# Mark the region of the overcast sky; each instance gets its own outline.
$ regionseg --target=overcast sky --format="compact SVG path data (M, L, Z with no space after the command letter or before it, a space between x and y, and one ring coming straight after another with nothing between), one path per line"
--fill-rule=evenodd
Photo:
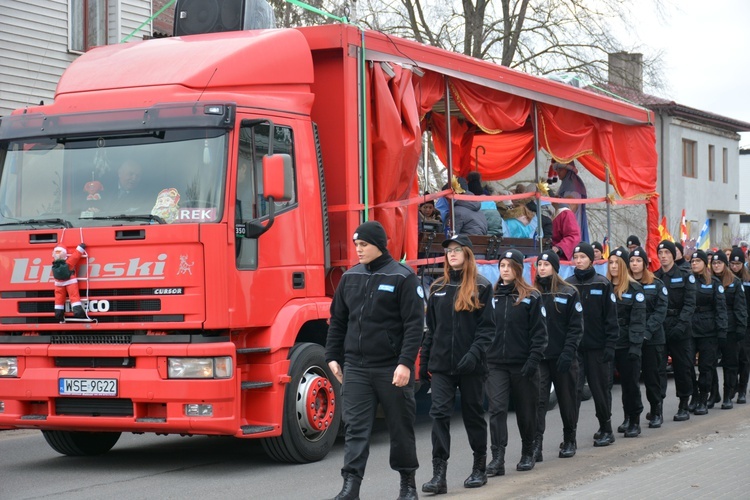
M655 51L662 50L668 89L657 94L681 104L750 123L750 0L664 0L666 15L660 21L653 8L653 0L636 0L645 8L633 9L639 19L634 19L632 36L637 36L644 46L644 52L649 53L648 46ZM740 142L740 147L750 147L750 133L745 132Z

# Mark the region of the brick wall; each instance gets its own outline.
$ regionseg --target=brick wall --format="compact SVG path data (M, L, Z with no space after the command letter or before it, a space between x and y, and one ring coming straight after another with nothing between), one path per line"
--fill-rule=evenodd
M161 34L171 36L173 33L173 25L174 19L175 5L174 3L169 7L156 18L154 20L154 34ZM153 12L156 13L165 5L170 1L168 0L153 0Z

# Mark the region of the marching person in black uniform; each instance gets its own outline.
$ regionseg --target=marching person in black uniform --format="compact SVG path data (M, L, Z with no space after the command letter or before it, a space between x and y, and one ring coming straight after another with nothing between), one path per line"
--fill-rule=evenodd
M489 402L492 460L487 468L487 476L505 475L504 462L505 450L508 441L507 416L509 402L512 397L522 442L522 455L516 469L520 471L532 470L535 464L533 448L537 424L536 419L539 396L539 380L538 367L547 344L547 334L545 320L545 312L540 293L523 279L523 254L515 248L502 253L499 264L500 278L494 290L494 308L496 329L493 341L487 353L489 372L487 391Z
M594 447L607 446L615 441L611 423L611 391L613 380L613 371L612 364L614 360L616 342L619 337L619 327L617 319L616 298L613 292L612 284L604 277L596 273L593 266L594 254L592 246L585 242L581 242L574 248L573 259L575 266L574 275L568 278L567 282L575 287L579 292L583 309L584 330L579 350L582 354L584 371L594 400L599 429L594 435Z
M648 269L649 261L646 251L641 247L637 247L630 253L630 273L642 285L646 300L646 327L642 349L641 373L645 387L647 399L650 405L650 412L645 416L649 422L649 428L660 428L663 422L663 398L661 380L666 378L665 336L663 324L665 320L668 306L668 290L662 281L654 277L653 273Z
M727 310L727 337L725 341L719 340L719 353L722 361L723 375L723 394L722 409L733 409L732 399L735 393L738 376L738 368L740 343L744 338L747 327L747 306L742 281L729 270L727 255L723 252L718 252L712 256L711 269L715 277L720 279L724 288ZM717 402L719 393L717 370L714 366L712 380L711 399Z
M702 250L698 250L691 255L691 264L695 278L698 283L696 294L696 306L692 324L692 333L695 352L699 357L698 362L699 376L692 395L696 396L697 404L693 414L698 415L704 415L708 413L708 398L712 382L713 370L716 360L718 343L726 343L727 329L727 312L724 288L719 279L714 276L708 268L708 255Z
M390 467L401 475L399 499L417 499L415 472L419 465L416 452L414 428L416 411L413 370L424 328L424 294L416 276L410 268L394 260L387 251L387 236L381 224L371 220L359 226L353 236L359 263L343 274L333 297L326 347L326 359L332 372L342 384L343 418L345 425L344 465L342 469L343 487L335 499L348 500L358 498L369 452L369 443L378 403L383 408L390 435Z
M574 456L577 448L576 435L578 416L577 388L578 372L577 349L583 333L583 311L577 290L562 279L558 273L560 265L559 258L555 252L544 252L538 257L535 285L541 293L547 317L548 344L539 367L540 379L540 396L537 414L537 433L535 443L535 461L539 462L543 461L543 436L545 431L547 407L550 396L551 385L554 384L563 426L563 441L559 453L559 458L568 458Z
M692 271L690 263L684 256L684 249L683 245L679 242L674 242L676 253L676 257L674 263L681 268L691 273Z
M750 375L750 335L748 335L750 328L750 322L748 320L746 330L739 342L738 369L737 404L745 404L748 382ZM741 248L736 247L731 250L729 261L729 265L730 269L740 280L742 284L746 303L746 310L750 313L750 271L745 265L745 255Z
M680 268L675 262L676 252L675 244L668 240L663 240L657 247L661 268L655 272L655 276L662 281L668 290L668 307L664 326L666 339L665 364L667 356L671 356L675 382L676 394L680 401L677 414L673 417L674 421L684 421L690 419L690 414L688 410L689 400L692 394L694 354L691 338L691 329L692 319L695 308L696 279L692 273ZM661 380L662 396L666 398L667 380L666 372Z
M646 309L645 296L642 286L630 276L627 265L629 261L629 251L621 247L614 250L608 260L607 278L611 281L616 298L617 308L617 315L620 332L615 351L615 365L619 373L622 390L622 401L624 413L624 420L617 430L624 433L624 437L636 437L641 433L640 418L643 408L640 385L642 347L646 326Z
M447 492L446 472L450 451L450 421L455 403L456 388L460 390L463 421L474 456L474 462L471 474L464 482L464 487L473 488L486 484L487 426L484 416L484 385L487 377L486 352L496 331L492 306L493 286L487 279L478 274L471 241L464 235L457 235L443 241L446 256L443 275L431 285L427 306L427 328L420 355L420 381L431 381L432 452L433 478L422 486L422 492L438 494Z

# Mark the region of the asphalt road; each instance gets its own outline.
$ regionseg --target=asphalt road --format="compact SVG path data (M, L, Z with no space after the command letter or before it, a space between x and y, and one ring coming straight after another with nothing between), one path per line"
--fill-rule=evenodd
M327 458L317 463L302 465L287 465L270 462L257 442L225 438L136 435L124 435L110 453L99 457L75 458L61 456L48 447L39 431L0 431L0 499L149 499L217 498L310 499L332 498L340 488L343 441L339 440ZM515 464L520 457L520 442L513 412L509 417L510 441L506 458L507 476L491 478L487 486L474 490L463 489L463 481L470 471L471 457L460 417L453 420L453 448L448 470L448 494L440 498L456 497L480 499L554 497L574 488L653 461L717 434L729 432L745 423L750 415L750 405L736 406L732 411L714 409L707 416L693 417L687 422L672 422L677 403L671 385L665 410L666 420L662 429L652 430L643 425L643 435L634 439L617 438L614 444L605 448L593 448L591 436L597 428L592 400L582 402L578 436L578 453L573 459L558 459L557 453L562 431L557 407L548 413L544 452L545 460L529 472L515 472ZM374 433L368 468L361 492L363 499L396 498L398 491L398 475L388 467L388 434L381 422ZM430 426L426 399L421 399L417 426L418 452L422 465L417 474L418 487L431 477ZM619 425L622 416L619 385L613 389L614 425Z

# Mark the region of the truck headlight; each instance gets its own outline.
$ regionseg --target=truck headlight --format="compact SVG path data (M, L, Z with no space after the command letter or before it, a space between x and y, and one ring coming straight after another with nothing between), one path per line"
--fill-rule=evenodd
M17 357L0 357L0 377L18 377L18 361Z
M168 378L201 379L210 379L214 378L219 379L231 378L233 373L233 365L231 357L215 357L213 358L168 358Z

